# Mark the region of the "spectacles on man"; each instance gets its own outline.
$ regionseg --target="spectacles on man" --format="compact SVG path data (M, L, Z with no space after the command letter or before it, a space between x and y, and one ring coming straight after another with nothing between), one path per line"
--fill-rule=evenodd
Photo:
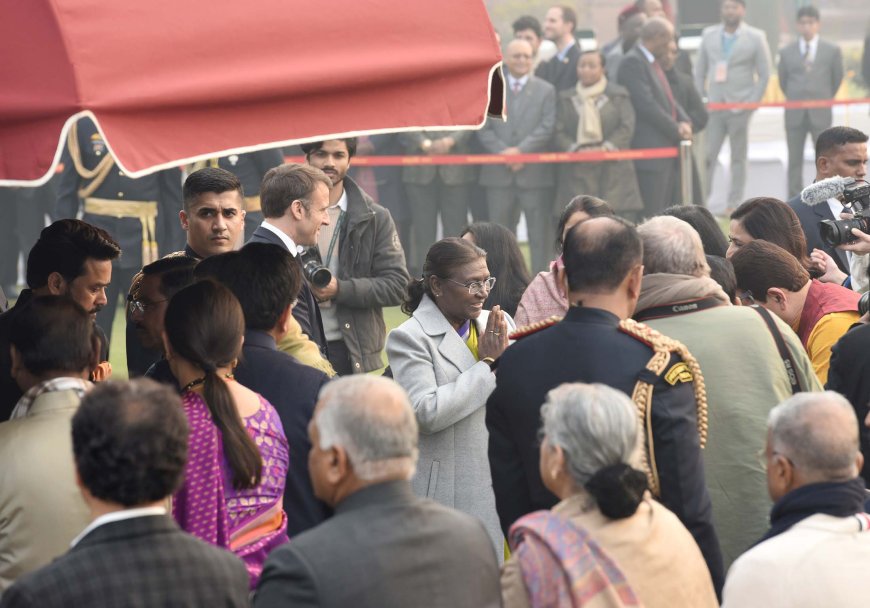
M742 304L746 306L751 306L757 304L752 293L749 289L744 291L736 294Z
M131 312L141 314L145 314L146 310L150 307L155 305L159 303L168 301L168 299L159 300L154 302L144 302L140 300L134 299L129 301Z
M444 279L455 284L465 287L470 295L477 295L485 291L488 292L492 289L496 282L496 277L489 277L483 281L473 281L468 283L464 283L448 278Z

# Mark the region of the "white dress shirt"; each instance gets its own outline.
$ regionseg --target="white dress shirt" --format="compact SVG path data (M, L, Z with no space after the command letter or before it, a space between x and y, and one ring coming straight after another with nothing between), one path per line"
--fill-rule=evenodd
M165 507L161 506L148 507L128 509L112 512L102 515L93 520L70 544L71 548L76 546L79 542L91 532L101 526L110 523L140 517L162 515L166 515L167 511Z
M276 234L280 238L291 254L295 258L300 248L295 243L291 237L277 227L268 222L268 220L264 220L261 225L263 227Z

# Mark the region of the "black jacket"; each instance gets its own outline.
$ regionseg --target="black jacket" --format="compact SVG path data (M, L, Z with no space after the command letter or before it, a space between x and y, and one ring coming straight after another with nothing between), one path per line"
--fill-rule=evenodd
M540 410L548 391L566 382L603 383L631 395L654 351L646 344L620 331L617 316L600 309L570 307L563 322L522 339L506 350L500 361L496 388L486 404L486 421L489 434L489 457L498 514L505 534L517 518L536 510L552 508L558 499L544 487L540 476L538 431L541 426ZM656 381L651 413L656 460L661 486L661 502L676 514L693 535L705 558L717 590L721 591L724 579L722 559L718 540L712 524L712 506L706 487L696 419L696 404L692 384L682 382L673 387L660 378Z
M274 339L266 332L255 330L246 330L241 360L233 373L238 382L260 394L271 403L279 415L289 446L289 465L284 496L284 509L287 514L288 534L291 538L325 520L332 513L328 507L315 498L308 470L308 453L311 447L307 432L320 389L330 380L323 372L302 364L289 355L278 350Z
M864 456L864 463L861 475L866 482L870 477L870 431L864 423L870 409L870 325L856 325L842 336L832 348L826 390L832 390L842 394L852 404L859 422L861 452Z
M203 607L240 608L248 606L249 579L244 564L229 551L210 545L183 532L169 516L156 515L139 517L107 523L91 531L67 553L45 567L21 578L2 595L2 608L57 608L73 606L96 608L198 608Z
M575 87L577 82L577 66L581 53L578 42L576 42L567 52L563 61L556 56L538 66L534 75L550 83L555 87L557 92Z
M25 289L20 295L15 305L0 315L0 422L9 420L11 413L23 393L11 375L12 364L11 360L9 336L15 315L25 306L32 293L29 289Z
M689 117L679 104L673 91L677 115L676 120L672 117L670 103L663 85L641 49L636 45L626 55L620 64L617 82L628 90L637 117L631 147L637 149L678 146L681 140L678 125L679 121L689 121ZM638 168L646 170L659 170L675 164L672 159L648 159L635 162Z
M808 255L815 249L821 249L833 258L839 268L847 274L851 274L846 252L831 246L822 240L819 230L819 223L823 220L838 220L831 211L829 205L825 202L811 206L804 204L799 195L788 201L788 205L794 210L797 215L806 238Z
M299 324L303 332L314 342L318 345L325 358L327 354L327 343L322 324L320 309L308 284L307 280L303 280L301 289L292 312L293 316ZM263 226L258 226L248 243L254 242L265 243L276 245L286 250L286 246L279 236ZM290 252L299 265L301 270L302 263L297 252Z

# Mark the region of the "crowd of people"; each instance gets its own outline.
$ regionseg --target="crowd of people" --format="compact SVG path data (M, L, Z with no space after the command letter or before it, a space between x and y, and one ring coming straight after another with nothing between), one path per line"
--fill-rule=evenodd
M864 606L861 576L870 560L870 496L864 480L870 449L869 233L855 228L839 246L819 237L819 224L853 212L836 193L815 205L760 196L743 200L740 171L735 169L727 239L714 216L702 205L679 205L667 159L547 165L405 167L385 175L350 171L357 152L395 144L412 154L460 153L479 145L493 153L653 147L652 137L689 138L708 117L674 44L674 30L657 0L633 3L620 17L620 39L599 52L581 53L573 36L577 18L569 7L552 7L543 22L523 16L505 50L508 119L479 130L324 140L302 145L303 164L261 152L210 161L134 180L120 172L90 120L72 130L65 153L68 164L57 203L68 211L42 230L26 256L26 288L0 316L0 490L0 607L51 606L568 606ZM761 95L766 42L741 21L744 1L723 0L723 24L706 31L697 73L710 99L746 101ZM816 182L866 184L868 135L850 127L818 125L810 114L791 125L814 135ZM113 379L108 350L118 295L126 296L127 381ZM709 126L739 148L747 116L710 114ZM831 51L813 35L797 45L805 76ZM410 221L404 230L381 198L406 195ZM529 222L531 273L515 236L520 212ZM408 319L387 333L382 309L400 305ZM820 16L810 6L797 15L803 31L816 32ZM481 186L490 220L468 222ZM537 57L542 36L554 43L551 60Z

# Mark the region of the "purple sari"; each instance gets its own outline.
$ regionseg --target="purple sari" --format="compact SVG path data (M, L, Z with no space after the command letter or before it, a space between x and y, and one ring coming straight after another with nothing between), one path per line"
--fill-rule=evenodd
M184 483L173 497L172 514L183 530L209 543L231 550L245 562L250 576L251 590L255 587L262 571L263 563L272 549L288 541L286 516L282 504L289 459L287 441L277 413L269 402L260 396L261 408L252 415L242 419L248 433L255 442L263 459L261 482L254 488L238 490L233 487L231 470L224 456L221 434L213 422L207 405L200 394L190 391L183 395L183 405L190 428Z

